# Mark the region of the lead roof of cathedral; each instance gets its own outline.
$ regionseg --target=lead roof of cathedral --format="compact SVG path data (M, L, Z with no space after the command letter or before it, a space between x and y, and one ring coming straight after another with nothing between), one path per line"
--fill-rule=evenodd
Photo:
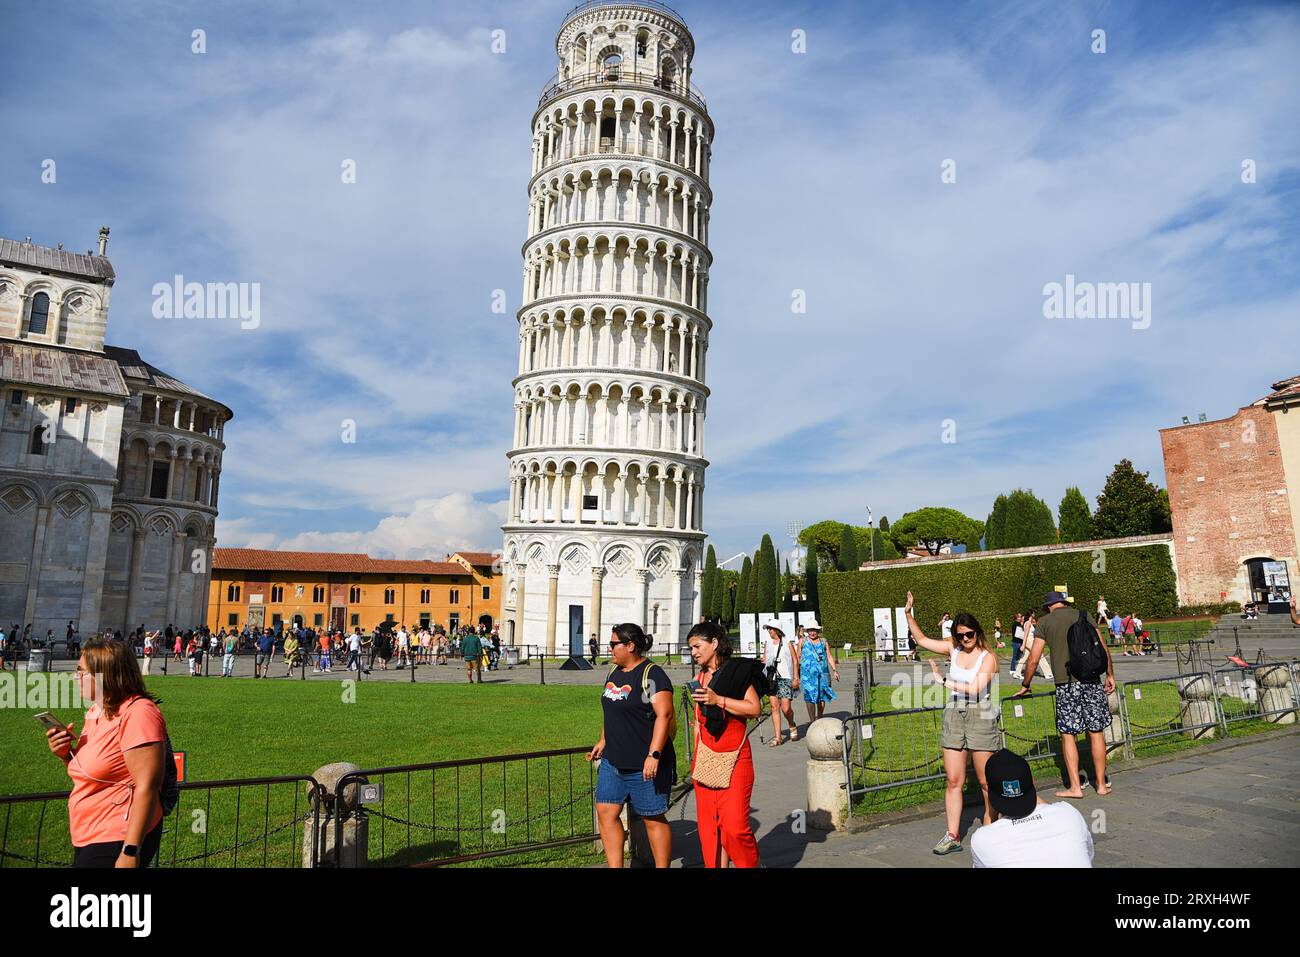
M41 245L0 238L0 262L65 274L111 284L115 279L115 273L108 258L90 253L81 254Z

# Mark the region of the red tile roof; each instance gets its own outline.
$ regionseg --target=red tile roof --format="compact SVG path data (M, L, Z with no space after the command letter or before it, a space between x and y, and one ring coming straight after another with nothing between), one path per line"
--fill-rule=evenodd
M446 575L464 575L464 567L454 562L438 562L422 560L395 560L373 559L362 553L307 552L237 548L215 548L214 552L213 569L263 571L392 574Z
M500 553L484 552L459 551L448 556L449 561L453 556L459 556L467 561L472 565L479 566L492 566L498 561Z

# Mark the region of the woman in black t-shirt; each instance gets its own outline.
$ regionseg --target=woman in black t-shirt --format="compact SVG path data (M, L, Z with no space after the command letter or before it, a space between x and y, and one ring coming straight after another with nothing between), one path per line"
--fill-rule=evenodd
M644 820L656 867L668 868L671 857L671 832L665 815L676 762L669 730L673 712L673 687L664 670L644 657L653 641L636 624L628 623L614 627L609 644L614 667L602 689L603 726L600 740L586 757L599 763L595 800L601 838L609 867L622 869L625 834L619 815L624 804L630 801L633 810Z

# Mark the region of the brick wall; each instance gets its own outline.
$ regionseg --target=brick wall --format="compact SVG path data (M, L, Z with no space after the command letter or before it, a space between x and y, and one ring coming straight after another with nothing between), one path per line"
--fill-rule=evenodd
M1160 430L1171 507L1180 598L1184 604L1219 602L1227 591L1227 600L1246 601L1250 598L1244 560L1263 556L1286 562L1292 582L1297 582L1296 540L1282 457L1274 415L1262 407L1250 405L1230 418Z

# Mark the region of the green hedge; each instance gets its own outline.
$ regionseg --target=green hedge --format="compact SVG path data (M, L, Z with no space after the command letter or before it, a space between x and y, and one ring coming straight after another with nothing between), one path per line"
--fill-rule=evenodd
M1058 584L1066 584L1078 607L1094 612L1098 595L1105 594L1109 609L1125 612L1136 611L1144 620L1172 616L1177 610L1176 580L1167 546L1147 546L1104 549L1105 573L1094 573L1094 553L1090 551L935 562L922 562L871 572L827 573L819 577L820 617L834 646L846 641L865 647L874 635L873 610L878 607L902 607L909 589L914 593L921 626L931 638L930 630L945 611L954 615L963 610L974 614L991 637L995 618L1001 617L1004 636L1010 639L1016 611L1039 607L1044 595Z

